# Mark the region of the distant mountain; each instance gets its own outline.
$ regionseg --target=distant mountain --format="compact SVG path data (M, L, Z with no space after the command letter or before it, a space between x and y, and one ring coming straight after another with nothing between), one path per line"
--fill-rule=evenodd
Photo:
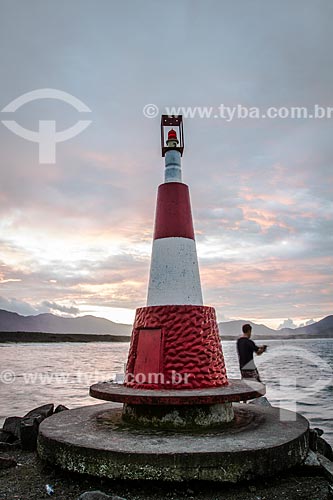
M21 316L19 314L0 309L0 332L35 332L69 334L83 334L131 336L132 325L116 323L106 319L88 315L75 318L66 318L47 313L34 316ZM276 330L269 328L262 324L256 324L250 321L242 320L237 320L219 323L219 330L222 338L236 338L241 335L243 323L250 323L253 328L253 338L259 337L267 339L309 336L318 337L333 337L333 314L317 322L310 325L293 329L287 328Z
M333 314L322 319L321 320L310 325L305 326L296 328L295 329L285 328L281 331L285 334L297 334L316 335L321 336L319 335L333 334Z
M260 337L266 339L300 337L306 337L310 336L315 337L333 337L333 315L330 315L315 323L306 326L293 329L289 328L284 328L280 330L275 330L261 324L256 324L250 321L242 320L237 320L219 323L219 329L221 337L229 337L236 338L242 334L242 325L246 323L251 324L253 331L253 338Z
M97 317L90 315L74 318L66 318L47 313L34 316L22 316L18 314L4 310L0 310L0 331L5 332L30 332L61 333L106 334L124 336L131 336L131 325L116 323L106 319Z
M250 324L253 329L253 336L264 336L274 338L276 331L264 325L260 324L256 324L250 321L238 320L223 322L219 323L219 330L222 337L227 336L237 337L242 335L242 326L246 323Z

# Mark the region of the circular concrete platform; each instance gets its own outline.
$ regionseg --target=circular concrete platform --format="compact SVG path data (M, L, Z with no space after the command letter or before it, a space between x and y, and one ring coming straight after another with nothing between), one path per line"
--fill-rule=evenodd
M276 408L242 404L234 404L235 420L218 428L201 431L167 431L138 428L122 422L122 406L110 403L95 405L62 412L54 415L43 421L40 426L38 442L38 453L42 459L68 470L109 478L179 481L195 479L234 482L260 476L272 474L300 463L306 456L308 449L308 421L298 414Z
M141 404L148 405L189 405L212 404L243 401L253 399L264 395L266 391L265 385L254 380L248 379L244 380L234 379L229 380L228 386L215 387L202 389L174 390L168 390L136 389L128 387L124 385L111 382L102 382L95 384L90 387L90 395L94 398L103 400L137 405Z

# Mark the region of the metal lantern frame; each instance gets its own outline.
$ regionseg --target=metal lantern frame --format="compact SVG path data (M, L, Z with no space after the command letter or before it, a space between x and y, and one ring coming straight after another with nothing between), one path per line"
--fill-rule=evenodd
M182 115L161 115L161 143L162 157L164 157L167 151L171 149L176 150L180 152L181 156L183 155L184 147L184 141L183 120ZM171 127L176 129L177 135L179 142L179 147L170 147L166 146L165 133L165 127Z

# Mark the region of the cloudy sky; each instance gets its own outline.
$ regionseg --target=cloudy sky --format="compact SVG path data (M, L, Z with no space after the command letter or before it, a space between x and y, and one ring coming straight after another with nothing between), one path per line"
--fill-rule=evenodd
M333 107L333 3L329 0L250 0L168 0L122 0L29 0L0 0L0 111L22 94L44 88L60 90L78 98L92 111L80 113L67 103L53 99L42 99L22 105L15 113L0 112L0 120L14 120L24 128L37 131L41 120L55 120L58 132L88 118L93 123L78 136L56 145L56 163L40 163L38 144L17 136L0 122L0 308L27 315L48 312L65 315L93 314L122 322L131 322L135 308L145 304L150 258L156 190L163 177L163 160L160 153L159 115L170 107L210 107L214 110L211 118L185 118L186 149L183 159L183 178L190 186L205 305L215 305L220 321L241 318L277 327L282 324L301 324L332 314L333 214L332 118L241 118L227 120L217 114L219 106L267 109L305 107L311 114L314 106ZM146 118L142 109L152 103L160 110L157 118Z

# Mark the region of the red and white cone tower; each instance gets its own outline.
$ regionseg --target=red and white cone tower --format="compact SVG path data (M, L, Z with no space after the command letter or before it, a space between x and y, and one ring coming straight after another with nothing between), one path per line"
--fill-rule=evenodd
M181 158L181 153L177 150L178 142L176 131L172 129L168 132L167 149L165 156L165 176L164 183L159 186L157 200L154 236L148 292L147 306L178 304L203 305L201 288L195 241L188 185L182 183Z
M194 389L223 386L228 383L217 323L214 308L203 305L199 271L188 186L182 182L181 159L183 147L179 145L176 130L170 129L165 147L162 141L162 151L165 156L165 172L164 183L160 185L158 191L147 306L137 309L133 330L126 372L125 385L135 388L148 389ZM168 117L168 123L181 124L181 117Z

